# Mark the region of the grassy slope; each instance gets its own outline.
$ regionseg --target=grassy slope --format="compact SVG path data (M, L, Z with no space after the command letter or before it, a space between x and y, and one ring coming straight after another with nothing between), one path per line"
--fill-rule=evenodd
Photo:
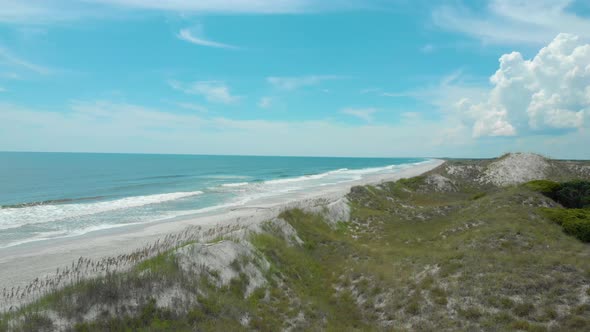
M78 330L275 330L289 327L299 330L500 330L517 329L535 331L553 330L560 331L582 330L590 325L590 246L565 234L559 226L547 218L542 206L551 205L550 200L524 186L502 189L477 185L454 177L457 192L436 192L426 184L425 176L375 187L358 187L351 192L352 222L331 227L319 216L296 210L286 212L281 216L294 227L304 244L294 245L269 228L268 232L252 235L251 242L272 265L266 273L267 285L244 299L247 278L243 273L229 285L219 288L215 284L215 272L199 275L189 275L180 270L172 254L166 254L143 263L132 272L81 283L47 297L15 314L3 317L0 329L7 329L9 318L19 317L15 331L59 327L45 317L61 316L64 326L74 326ZM180 289L192 299L158 307L152 299L169 289ZM231 265L239 271L244 263L238 261ZM94 308L94 319L89 319L88 308ZM447 175L440 169L431 173Z

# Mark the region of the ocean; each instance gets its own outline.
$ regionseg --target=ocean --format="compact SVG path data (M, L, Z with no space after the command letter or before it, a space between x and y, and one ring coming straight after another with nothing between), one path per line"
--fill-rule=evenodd
M0 152L0 248L59 238L76 236L95 231L140 223L147 223L185 216L204 214L244 205L253 200L302 191L308 191L318 187L358 180L366 176L390 173L427 161L423 158L344 158L178 155L62 153L36 153Z

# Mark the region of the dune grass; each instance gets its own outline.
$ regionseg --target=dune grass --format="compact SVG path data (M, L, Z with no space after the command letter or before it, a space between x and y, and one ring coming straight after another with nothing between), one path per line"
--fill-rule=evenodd
M266 231L250 235L249 242L271 266L264 273L266 284L246 296L248 277L242 272L226 286L219 286L216 270L194 276L180 268L173 248L145 261L126 273L112 273L100 278L80 282L51 294L17 312L2 316L0 327L17 331L49 329L62 325L78 331L160 331L164 330L187 331L236 331L245 330L274 331L283 329L340 331L403 330L444 331L469 330L499 331L510 330L539 331L564 331L581 330L590 326L590 246L562 231L552 214L577 220L580 211L546 207L550 199L539 193L555 184L540 182L500 189L458 185L459 191L438 192L428 189L424 176L392 183L354 188L349 196L352 209L350 222L328 223L322 216L294 209L280 215L296 232L303 244L285 239L278 228L266 227ZM237 271L244 271L246 260L235 260L230 267ZM175 289L184 296L173 296L165 303L161 298Z

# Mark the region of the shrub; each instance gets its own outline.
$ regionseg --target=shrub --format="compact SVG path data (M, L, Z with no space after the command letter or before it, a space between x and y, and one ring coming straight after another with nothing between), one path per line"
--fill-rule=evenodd
M553 221L561 225L566 233L575 237L584 242L590 242L590 209L556 209L544 208L543 211Z
M565 207L567 209L544 209L545 214L555 222L561 225L566 233L576 237L582 241L586 242L590 242L590 181L572 181L559 184L555 182L544 180L534 180L523 185L528 188L539 192L551 198Z
M564 183L555 188L552 193L552 198L561 204L565 207L570 208L581 208L590 207L590 181L573 181Z
M590 242L590 220L587 216L585 220L580 219L576 220L571 220L563 223L563 227L565 232L576 237L584 242Z
M525 187L531 190L539 192L546 195L551 195L559 186L560 188L560 184L556 182L547 180L534 180L528 182L524 184Z
M423 176L415 176L417 177L399 179L397 182L401 185L411 189L417 189L420 185L424 184L425 178L427 177Z
M534 180L524 184L524 186L530 189L541 193L553 199L568 208L583 208L590 207L590 181L574 181L562 183L560 184L552 181L544 180Z

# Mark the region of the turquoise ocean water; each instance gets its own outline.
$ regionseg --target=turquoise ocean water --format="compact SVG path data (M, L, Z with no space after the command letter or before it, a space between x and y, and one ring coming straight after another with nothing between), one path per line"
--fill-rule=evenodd
M100 154L70 153L24 153L0 152L0 248L38 241L81 235L94 231L132 224L159 221L177 217L208 213L225 208L243 205L255 199L311 190L323 186L357 180L365 176L394 172L427 160L422 158L332 158L180 155Z

